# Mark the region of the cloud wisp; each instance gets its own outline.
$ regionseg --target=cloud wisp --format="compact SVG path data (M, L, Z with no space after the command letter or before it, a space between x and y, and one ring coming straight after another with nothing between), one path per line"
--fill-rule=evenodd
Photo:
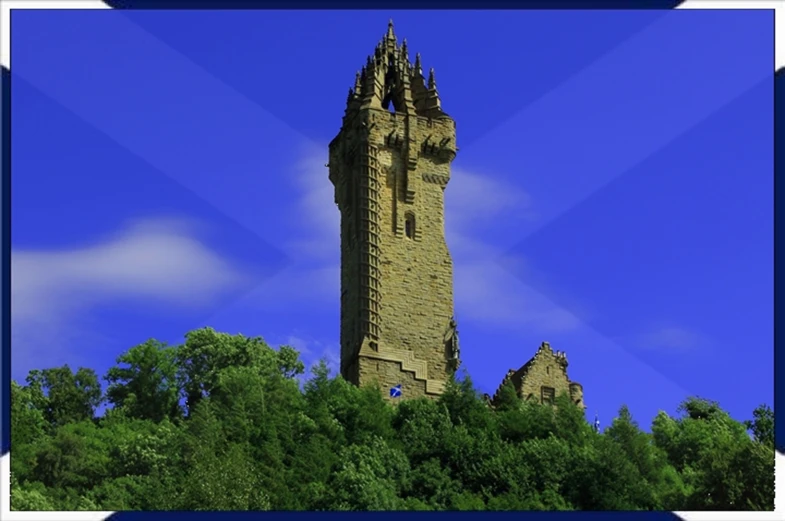
M129 300L193 311L206 308L228 293L239 289L250 280L239 268L209 248L196 237L193 223L170 219L146 219L129 223L125 229L101 242L79 248L55 250L13 249L11 261L12 277L11 312L14 359L27 358L35 345L50 345L56 339L77 335L96 336L88 328L80 327L91 311Z
M337 375L340 371L340 346L336 343L325 343L309 337L306 338L298 334L294 334L287 337L285 344L295 348L299 351L301 358L306 364L306 371L303 376L302 381L309 379L312 375L313 368L322 360L326 363L331 375Z
M460 321L516 331L536 326L544 331L572 329L578 325L578 320L569 312L553 304L543 295L535 291L499 264L498 258L514 243L507 240L508 234L498 232L498 222L504 222L511 226L520 221L536 219L536 213L530 198L526 192L494 175L475 173L455 167L446 194L446 237L453 258L456 306ZM326 148L313 148L303 152L294 176L302 194L295 208L293 238L283 249L296 262L272 284L287 287L287 295L290 300L315 299L336 302L339 296L340 234L340 214L334 202L333 187L327 180ZM287 279L284 285L280 277Z
M706 339L698 333L686 328L673 326L666 326L653 329L647 333L641 335L630 342L632 348L649 351L654 350L662 352L678 352L691 351L702 348L706 345Z

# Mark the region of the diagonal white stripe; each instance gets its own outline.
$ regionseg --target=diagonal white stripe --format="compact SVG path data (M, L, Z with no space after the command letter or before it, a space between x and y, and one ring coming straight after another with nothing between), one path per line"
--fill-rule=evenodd
M106 17L102 25L118 36L106 45L115 53L157 57L149 74L141 78L133 67L122 67L112 60L111 54L86 52L83 67L74 69L64 53L77 53L87 45L78 39L78 27L64 26L56 36L73 41L67 51L53 44L42 43L34 52L46 53L55 65L44 67L16 67L15 76L26 81L107 136L210 204L220 212L270 244L271 228L258 216L259 196L247 188L247 179L267 176L283 166L273 160L281 155L266 153L267 146L279 151L289 148L292 155L313 145L312 141L223 81L122 15ZM236 141L220 130L228 127L240 128L260 144L250 148L248 140ZM144 133L137 130L149 124L148 111L151 101L156 105L156 133ZM95 71L111 69L112 77L95 77ZM124 96L121 111L117 99L106 95L109 91ZM191 95L193 85L199 85L199 96Z

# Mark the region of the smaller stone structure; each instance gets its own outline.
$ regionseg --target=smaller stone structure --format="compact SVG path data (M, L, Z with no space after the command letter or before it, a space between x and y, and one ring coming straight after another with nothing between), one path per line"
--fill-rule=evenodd
M533 357L518 370L510 369L493 397L488 398L492 405L497 402L500 394L501 388L509 382L511 382L519 397L524 400L534 400L540 403L553 403L556 397L562 393L567 393L571 400L585 410L582 384L570 381L567 372L568 361L565 353L552 350L549 343L543 342Z

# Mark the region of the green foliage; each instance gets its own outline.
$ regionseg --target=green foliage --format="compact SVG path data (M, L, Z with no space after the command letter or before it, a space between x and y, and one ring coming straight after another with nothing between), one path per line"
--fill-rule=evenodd
M685 486L685 496L681 504L684 510L760 510L773 508L774 486L774 448L765 442L750 440L745 425L734 420L715 403L699 398L689 398L680 407L681 417L673 419L661 412L655 420L652 429L653 438L656 446L664 450L669 462L681 473Z
M117 358L117 364L124 364L126 367L116 366L109 369L105 379L110 384L106 392L108 401L117 408L125 409L130 417L151 419L158 422L165 418L174 419L181 417L179 402L180 394L177 379L177 366L175 362L176 349L167 347L153 340L149 341L130 349Z
M582 411L564 395L557 397L554 407L520 399L511 384L502 388L494 409L488 406L467 375L452 381L439 399L409 399L390 404L378 387L357 388L337 376L331 378L327 363L319 362L301 387L298 379L305 367L292 347L272 348L261 339L220 333L208 328L190 332L181 346L166 346L152 339L124 352L103 378L108 384L105 398L111 406L100 418L94 415L103 398L96 373L83 367L74 372L66 366L30 372L25 385L11 382L12 506L14 510L361 510L772 510L774 495L773 412L766 405L758 407L744 424L731 419L716 403L696 397L685 400L675 418L660 412L652 423L651 433L643 432L625 406L603 434L593 432Z
M774 414L772 409L768 406L764 404L753 410L753 419L744 422L745 427L750 430L757 441L770 447L774 447Z
M86 368L80 368L74 374L68 365L60 367L30 372L27 378L29 396L36 402L50 427L56 428L70 422L84 420L92 418L96 409L102 402L102 395L99 381L94 371Z

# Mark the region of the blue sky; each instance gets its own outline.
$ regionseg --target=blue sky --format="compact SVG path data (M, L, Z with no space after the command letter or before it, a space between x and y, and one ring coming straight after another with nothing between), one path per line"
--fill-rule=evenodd
M296 345L309 363L326 356L337 367L339 299L339 218L325 168L327 145L339 129L348 87L394 16L396 31L436 74L444 109L457 121L459 153L446 197L448 242L455 262L456 305L464 364L481 390L492 393L508 369L524 364L544 339L569 356L571 378L584 384L588 413L607 423L625 402L645 428L660 408L671 413L688 394L716 399L739 420L773 396L773 192L773 25L769 11L471 12L14 11L12 18L12 377L22 380L29 369L64 364L90 366L102 374L122 351L151 337L175 344L188 330L204 326Z

